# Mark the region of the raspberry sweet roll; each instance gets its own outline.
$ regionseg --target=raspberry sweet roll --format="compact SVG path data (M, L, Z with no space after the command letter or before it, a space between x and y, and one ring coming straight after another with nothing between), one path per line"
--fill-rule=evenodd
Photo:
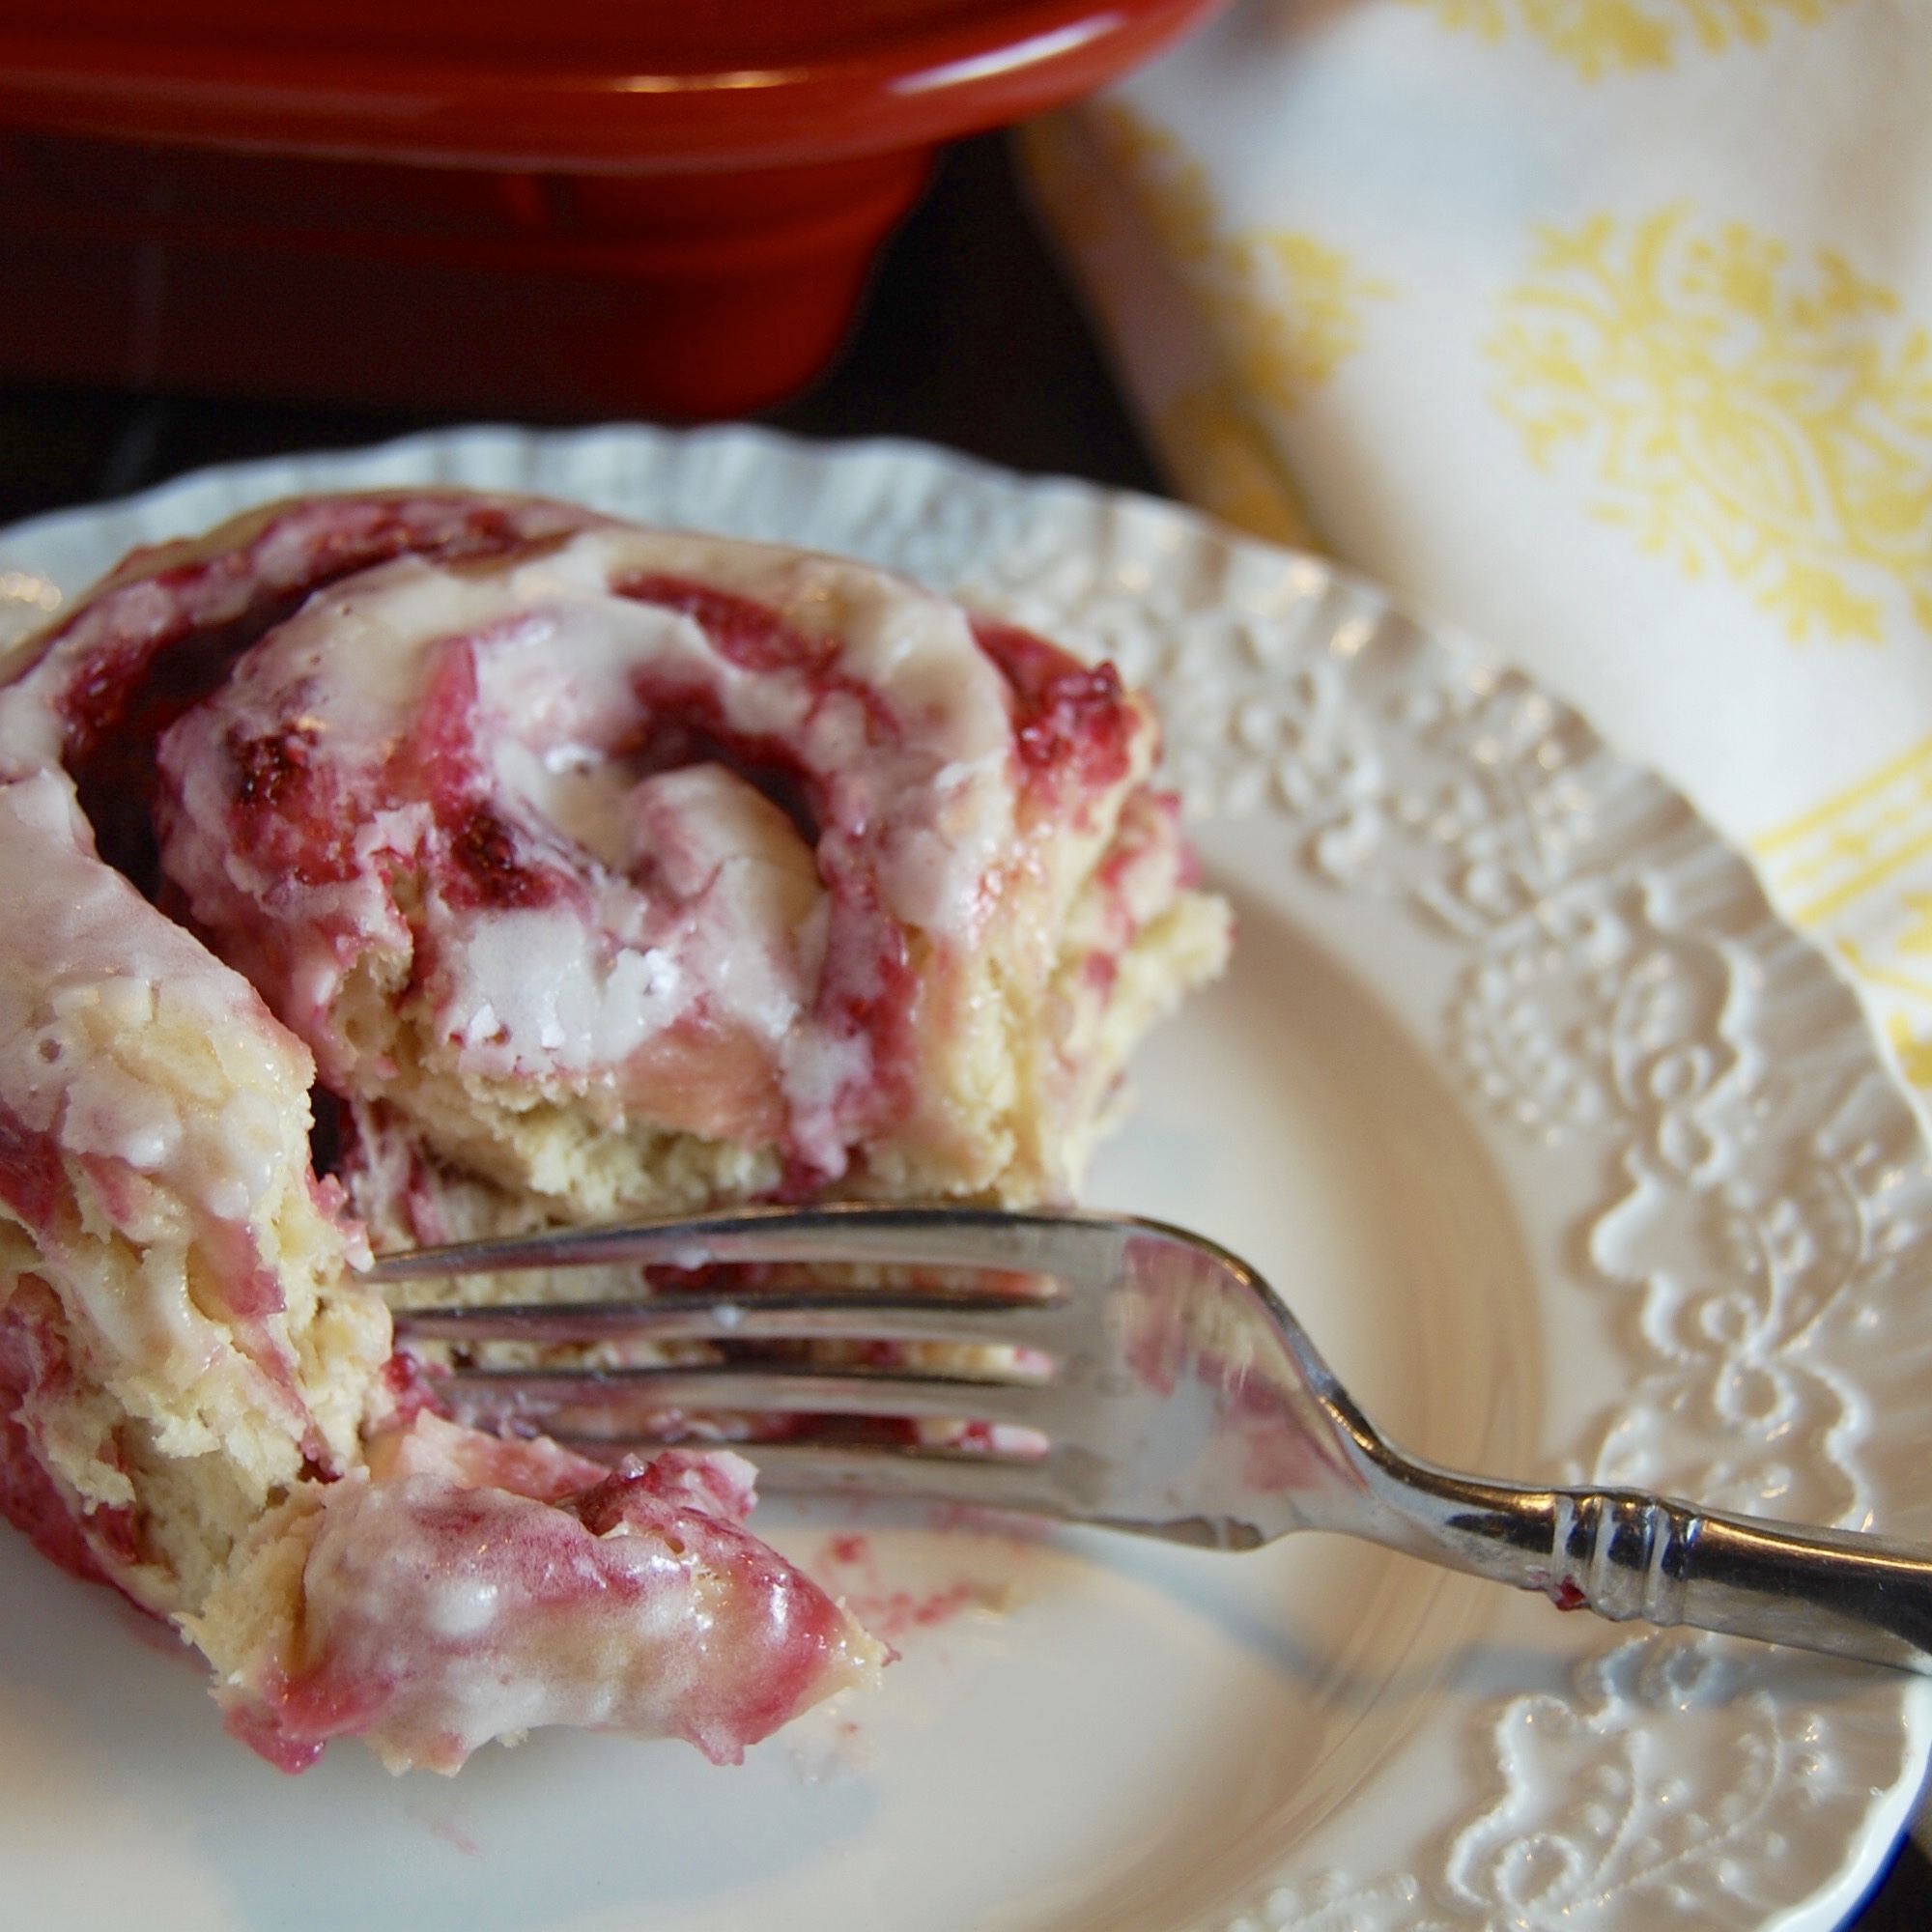
M176 1622L210 1657L232 1729L290 1768L338 1735L364 1735L387 1763L452 1769L484 1739L563 1721L682 1735L723 1759L879 1662L879 1646L746 1529L751 1468L727 1451L690 1451L611 1472L550 1442L502 1444L441 1418L423 1375L390 1353L388 1313L354 1277L367 1226L384 1241L818 1192L1054 1200L1071 1191L1135 1038L1225 954L1225 909L1195 889L1172 801L1151 787L1156 724L1112 673L867 567L794 551L635 528L564 504L431 492L281 504L128 563L21 656L0 702L0 1506L51 1554ZM343 1127L334 1175L310 1168L311 1079Z

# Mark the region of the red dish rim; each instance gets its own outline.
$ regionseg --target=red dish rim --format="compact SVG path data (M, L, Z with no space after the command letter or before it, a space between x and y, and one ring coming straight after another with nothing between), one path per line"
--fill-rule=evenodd
M818 161L935 142L1021 119L1098 87L1157 50L1223 0L1014 0L969 20L911 21L835 42L835 51L778 68L705 67L687 50L658 66L613 67L614 55L576 54L550 64L489 42L487 20L461 48L432 54L364 37L354 48L248 37L250 10L235 9L233 32L187 37L227 23L225 5L201 23L171 11L165 26L117 33L10 24L0 10L0 125L107 138L408 163L619 173L676 173Z

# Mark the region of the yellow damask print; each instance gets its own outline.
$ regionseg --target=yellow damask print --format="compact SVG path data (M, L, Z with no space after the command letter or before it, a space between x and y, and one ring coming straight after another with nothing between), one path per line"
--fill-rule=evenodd
M1897 298L1827 248L1797 264L1782 244L1740 222L1700 230L1681 206L1634 223L1601 214L1573 230L1541 233L1529 278L1504 298L1504 325L1485 347L1500 373L1494 403L1519 427L1532 460L1548 468L1567 446L1578 446L1595 466L1594 516L1628 527L1642 547L1696 577L1713 564L1747 588L1792 638L1880 639L1893 608L1932 631L1932 335L1902 317Z
M1099 104L1093 112L1093 121L1114 164L1130 183L1171 255L1184 264L1196 267L1212 260L1221 225L1220 210L1205 168L1172 133L1122 102Z
M1227 253L1231 283L1227 316L1237 378L1290 410L1329 381L1345 359L1364 345L1367 302L1394 296L1390 284L1359 274L1344 252L1306 234L1282 231L1255 231L1235 239Z
M1757 837L1752 846L1762 876L1788 916L1805 928L1820 926L1910 874L1932 857L1932 740L1925 741L1798 818ZM1932 926L1921 918L1899 943L1899 950L1932 958Z
M1391 285L1358 272L1345 252L1306 233L1257 228L1227 236L1207 171L1171 133L1122 105L1100 109L1100 124L1116 165L1127 176L1168 252L1209 310L1226 355L1232 383L1283 412L1293 411L1328 381L1365 340L1367 303L1394 296Z
M1753 839L1753 853L1767 887L1786 917L1833 949L1848 967L1883 1025L1900 1073L1932 1099L1932 740L1927 740L1804 814Z
M1151 426L1172 480L1182 496L1214 517L1276 543L1296 548L1315 548L1317 540L1294 481L1275 455L1272 444L1244 409L1242 397L1226 382L1181 388L1157 415Z
M1151 302L1162 315L1187 297L1170 287L1173 278L1211 270L1216 256L1218 216L1204 170L1183 158L1177 145L1133 115L1113 110L1104 167L1092 138L1095 112L1050 117L1031 123L1020 135L1030 174L1061 238L1079 259L1084 279L1099 295L1102 313L1120 317ZM1145 426L1157 446L1167 476L1182 496L1226 522L1286 546L1308 548L1316 543L1299 493L1251 396L1230 378L1225 352L1215 343L1189 354L1193 331L1165 328L1161 376L1141 388ZM1160 269L1150 270L1151 251L1135 242L1151 218L1160 235Z
M1712 53L1768 42L1777 19L1815 25L1847 0L1407 0L1410 5L1426 7L1451 31L1471 31L1492 42L1501 41L1516 23L1589 81L1614 73L1671 68L1684 42Z

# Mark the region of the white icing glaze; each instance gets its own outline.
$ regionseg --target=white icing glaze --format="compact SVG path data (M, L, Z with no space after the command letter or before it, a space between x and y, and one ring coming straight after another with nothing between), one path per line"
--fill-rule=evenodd
M805 553L597 526L535 558L444 567L412 557L373 568L319 595L251 650L222 693L170 729L160 758L176 794L166 838L167 867L213 928L245 931L270 908L277 934L264 987L316 1049L326 1077L354 1088L356 1045L336 1028L330 1006L360 960L394 954L434 1006L430 1028L468 1077L559 1082L578 1093L662 1090L666 1071L652 1045L680 1025L746 1041L765 1062L773 1102L718 1102L706 1130L771 1133L776 1103L793 1144L830 1174L845 1165L841 1100L872 1086L871 1042L842 1012L814 1016L829 945L842 946L845 980L869 994L884 971L853 949L854 921L886 916L952 947L972 945L985 911L986 879L1012 838L1016 799L1008 689L956 607L897 579ZM281 850L262 856L238 836L233 747L284 741L292 732L344 813L358 813L354 876L292 877ZM437 785L474 788L545 888L490 903L437 859ZM743 745L778 747L814 799L817 854L780 808L724 764L650 769L648 740L667 717ZM673 607L677 583L741 600L758 622L791 627L775 649L762 632L738 652ZM879 895L879 914L827 908L839 877ZM641 580L673 580L666 604L622 593ZM421 906L399 907L394 878L421 875Z
M70 782L55 771L0 786L0 904L8 909L8 944L0 952L0 1095L29 1129L49 1135L67 1157L117 1160L209 1216L239 1222L265 1204L283 1172L293 1121L299 1137L313 1066L306 1050L272 1020L250 985L141 898L127 882L96 859ZM206 1042L224 1078L205 1094L156 1085L113 1049L113 1043L166 1020ZM130 1204L130 1236L144 1234Z

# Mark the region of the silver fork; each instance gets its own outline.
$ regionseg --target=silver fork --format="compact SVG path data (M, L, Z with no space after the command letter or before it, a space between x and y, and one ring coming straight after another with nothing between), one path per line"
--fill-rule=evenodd
M1469 1477L1405 1457L1383 1438L1322 1362L1290 1309L1250 1265L1207 1239L1154 1222L1092 1214L841 1204L804 1211L768 1208L401 1254L381 1262L369 1278L389 1290L429 1279L538 1268L684 1269L689 1285L619 1301L441 1306L398 1313L399 1340L454 1344L458 1367L440 1383L455 1417L507 1434L549 1434L606 1460L658 1446L685 1416L738 1416L768 1488L856 1493L1013 1511L1239 1551L1304 1528L1346 1533L1620 1620L1689 1625L1932 1673L1932 1548L1852 1532L1759 1521L1633 1490L1551 1489ZM608 1355L644 1345L706 1343L700 1358L632 1366L476 1366L472 1359L502 1343L582 1345ZM808 1271L852 1264L882 1280L843 1285Z

